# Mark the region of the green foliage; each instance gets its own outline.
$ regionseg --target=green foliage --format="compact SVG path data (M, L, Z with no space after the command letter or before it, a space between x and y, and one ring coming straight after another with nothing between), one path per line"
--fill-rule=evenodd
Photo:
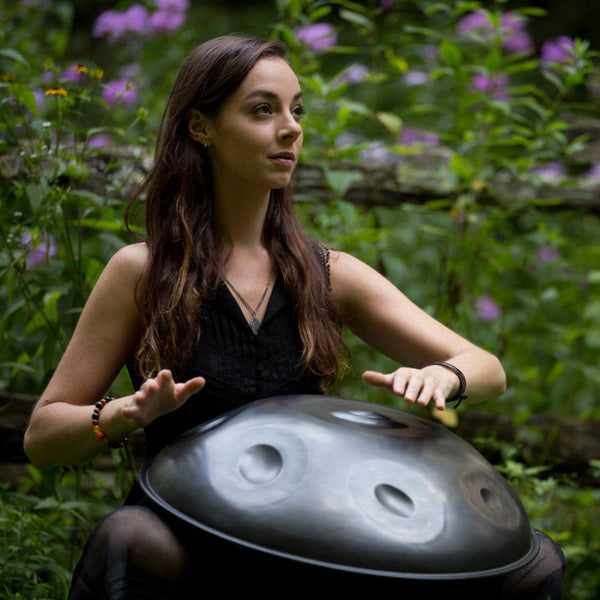
M214 35L243 29L285 41L304 92L305 163L320 166L330 201L319 203L303 195L298 206L309 232L333 247L351 252L380 270L427 311L501 358L509 377L509 392L483 410L508 412L520 423L536 411L600 419L596 396L600 377L599 226L597 214L578 208L564 209L557 199L598 187L598 179L580 177L592 166L585 157L587 137L571 127L576 117L597 115L598 105L586 86L597 75L596 54L583 39L558 48L550 62L526 42L527 24L544 13L533 6L506 13L504 2L408 2L279 0L261 9L261 22L248 20L256 11L223 14L210 3L193 3L184 26L165 35L91 38L91 22L79 29L72 25L86 13L76 2L32 0L28 3L0 2L0 11L7 24L0 33L0 389L35 394L44 388L72 333L85 300L111 253L132 239L122 223L127 199L146 167L161 109L179 64L197 44ZM73 561L93 521L121 499L123 493L102 493L97 472L68 471L42 475L33 471L18 491L2 489L1 593L7 598L64 596ZM599 591L597 492L552 479L539 465L520 465L511 448L504 448L499 468L518 490L535 525L551 533L564 547L570 563L569 598L588 600ZM346 192L361 176L355 166L395 173L399 181L415 182L432 194L429 202L391 207L362 208L345 201ZM392 369L392 363L349 334L354 356L352 373L336 390L345 395L383 402L393 401L379 389L364 389L359 376L365 368ZM116 395L130 389L124 377L111 390ZM131 64L136 65L119 88L114 84ZM123 0L116 8L125 11L133 3ZM150 11L156 8L151 0L141 3Z
M600 549L600 540L597 534L600 517L600 490L592 488L580 488L568 477L555 477L550 474L551 469L549 465L526 465L517 458L517 449L509 444L498 442L492 437L483 439L477 440L477 444L484 455L489 454L496 456L500 463L495 466L518 494L533 527L546 533L559 544L565 555L567 565L563 598L582 600L592 600L597 597L600 581L597 554Z
M81 468L65 470L53 469L42 473L29 466L27 477L21 477L17 489L11 489L4 483L0 488L0 597L10 599L56 600L67 596L73 569L94 523L105 514L122 502L126 487L131 485L131 477L127 475L122 462L115 464L117 477L102 477L97 471Z

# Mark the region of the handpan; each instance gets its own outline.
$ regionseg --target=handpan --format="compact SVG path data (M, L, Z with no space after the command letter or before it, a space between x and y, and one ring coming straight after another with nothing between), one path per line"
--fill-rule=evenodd
M536 538L517 495L504 479L472 446L441 425L388 406L362 401L319 395L288 395L259 400L188 431L156 455L140 470L140 483L148 496L160 507L228 549L244 563L251 553L277 560L279 565L289 561L323 570L353 572L376 577L443 580L478 578L508 573L530 562L539 551Z

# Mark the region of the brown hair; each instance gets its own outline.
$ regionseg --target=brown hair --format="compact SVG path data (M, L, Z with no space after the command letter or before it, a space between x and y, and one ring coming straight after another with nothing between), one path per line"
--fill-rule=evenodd
M149 258L144 279L145 288L141 307L142 333L136 354L140 374L146 379L161 368L169 368L177 374L180 366L185 364L199 335L199 313L203 304L217 288L224 252L214 210L209 154L189 136L186 116L192 107L207 116L214 116L225 99L238 87L257 61L264 57L285 57L285 49L281 44L243 36L223 36L202 44L185 61L172 88L159 128L154 165L128 206L127 215L136 199L145 192L147 245ZM326 274L313 246L303 231L293 205L290 186L284 189L272 189L263 231L263 241L276 267L282 274L286 289L295 302L300 334L304 345L303 367L319 378L323 390L335 379L340 362L340 349L346 349L342 333L341 319L329 288Z

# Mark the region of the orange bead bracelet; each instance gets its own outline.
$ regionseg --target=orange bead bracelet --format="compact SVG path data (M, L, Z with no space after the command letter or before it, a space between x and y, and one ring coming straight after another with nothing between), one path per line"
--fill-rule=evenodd
M126 436L121 439L122 440L115 441L108 439L104 431L100 428L99 421L100 411L111 401L115 399L113 397L105 396L95 404L92 416L92 429L97 440L105 442L110 448L118 448L125 447L128 443L130 439Z

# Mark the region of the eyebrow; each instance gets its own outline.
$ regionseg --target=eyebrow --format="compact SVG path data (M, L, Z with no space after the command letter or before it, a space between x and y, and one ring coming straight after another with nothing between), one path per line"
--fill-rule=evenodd
M271 99L275 99L279 96L273 92L268 90L260 90L260 89L252 92L247 95L245 99L250 99L254 97L263 97ZM300 91L293 97L293 101L299 99L302 97L302 92Z

